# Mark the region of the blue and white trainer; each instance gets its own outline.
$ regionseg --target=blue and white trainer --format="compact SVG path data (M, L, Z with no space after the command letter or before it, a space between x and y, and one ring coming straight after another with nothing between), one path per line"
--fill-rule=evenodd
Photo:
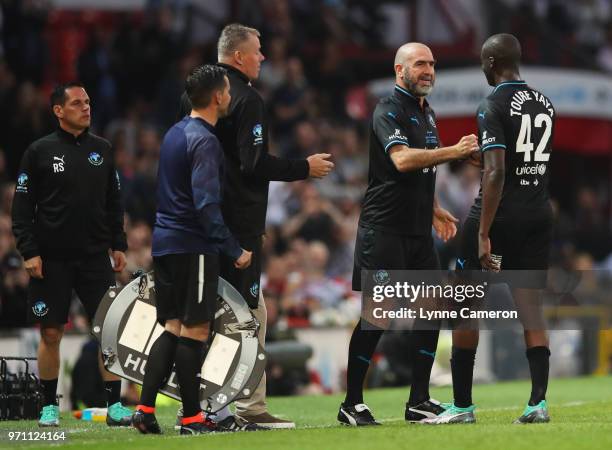
M512 423L518 424L537 423L546 423L550 421L550 417L548 413L547 407L546 400L541 400L538 404L533 406L527 405L522 415Z
M41 412L41 416L38 422L39 427L59 427L59 421L60 415L59 410L59 406L55 405L48 405L43 407Z
M433 425L448 424L457 424L476 423L475 413L474 415L475 408L475 404L468 407L458 407L452 404L436 417L422 420L421 423Z

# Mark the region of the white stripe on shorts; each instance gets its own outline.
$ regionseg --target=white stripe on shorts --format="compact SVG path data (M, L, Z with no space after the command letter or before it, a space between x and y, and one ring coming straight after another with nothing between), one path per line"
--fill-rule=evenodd
M198 303L201 303L203 299L204 281L204 255L199 255L199 263L198 284Z

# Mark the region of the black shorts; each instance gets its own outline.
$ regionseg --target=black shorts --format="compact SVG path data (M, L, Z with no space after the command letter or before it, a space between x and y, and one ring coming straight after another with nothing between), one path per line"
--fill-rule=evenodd
M533 272L527 281L524 276L518 276L513 279L522 280L521 285L512 287L543 288L546 283L546 272L549 266L549 256L552 237L552 214L543 213L527 218L509 218L502 220L494 221L490 229L491 252L494 258L500 260L502 270L521 271L521 274L526 275L528 270ZM467 218L463 228L459 255L456 266L457 270L482 270L478 256L478 241L479 219L473 218Z
M115 285L115 278L110 259L108 253L104 253L78 259L64 260L54 260L42 256L43 279L31 278L28 291L28 318L30 322L55 325L67 323L70 306L74 290L81 302L90 321L94 318L98 305L109 287Z
M353 290L361 291L362 287L361 270L439 270L440 266L438 255L435 249L432 236L404 236L391 234L360 225L357 230L352 285Z
M164 325L166 320L177 319L183 324L192 325L211 321L215 316L219 270L219 260L218 255L200 254L169 254L154 257L153 261L157 314L158 323Z
M250 266L244 270L240 270L234 267L234 260L225 255L220 255L221 277L231 284L242 296L252 310L258 308L261 272L262 246L262 236L254 236L256 237L238 238L240 246L244 249L252 252L252 258Z

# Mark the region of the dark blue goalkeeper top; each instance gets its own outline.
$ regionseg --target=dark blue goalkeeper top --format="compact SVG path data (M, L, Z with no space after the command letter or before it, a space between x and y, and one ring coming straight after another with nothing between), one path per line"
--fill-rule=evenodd
M153 256L188 253L207 254L223 253L235 259L241 255L242 249L225 224L220 209L224 159L223 152L217 137L213 133L213 126L201 119L187 116L168 130L161 145L158 175L157 199L158 205L153 235L152 252Z

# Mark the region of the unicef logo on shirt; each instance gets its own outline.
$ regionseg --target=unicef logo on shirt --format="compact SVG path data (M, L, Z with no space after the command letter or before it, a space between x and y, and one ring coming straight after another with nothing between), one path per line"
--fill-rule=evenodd
M26 173L21 173L18 177L17 181L19 186L25 186L27 183L29 178L28 177Z
M99 153L95 152L91 152L88 157L88 160L92 165L97 166L101 165L103 162L103 158Z
M538 165L538 171L539 175L544 175L546 172L546 166L545 164L542 164Z
M45 302L41 300L39 300L33 305L32 309L34 314L39 317L43 317L44 316L48 313L49 309Z

